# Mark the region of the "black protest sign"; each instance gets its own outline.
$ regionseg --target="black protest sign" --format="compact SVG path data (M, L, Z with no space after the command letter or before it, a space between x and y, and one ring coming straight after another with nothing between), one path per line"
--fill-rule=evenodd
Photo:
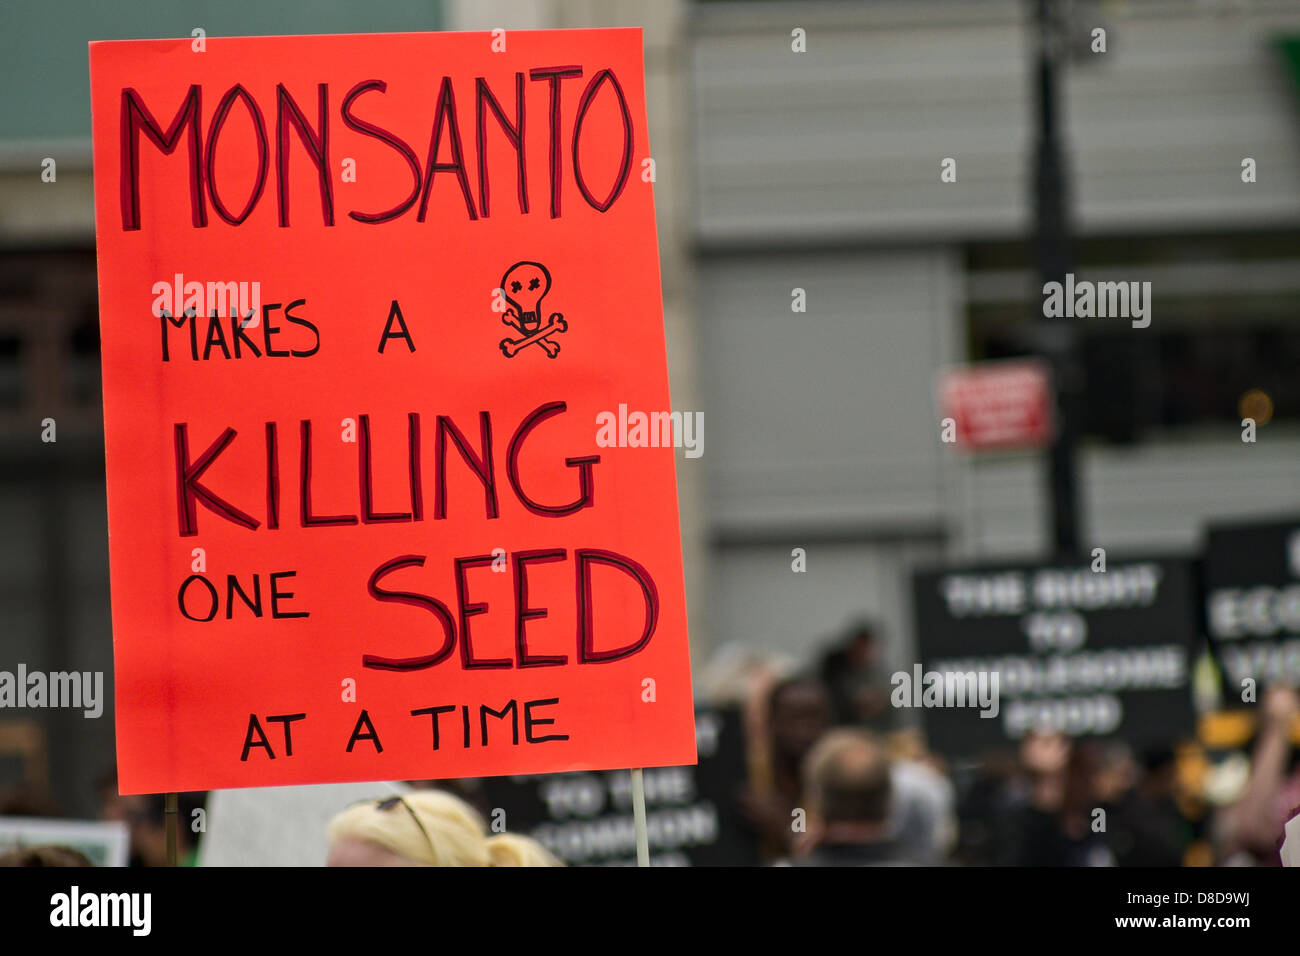
M1204 567L1206 630L1223 678L1225 699L1229 705L1243 703L1243 692L1276 683L1300 684L1300 517L1266 522L1213 526L1208 529Z
M643 769L651 865L752 865L758 862L756 841L738 814L735 797L747 774L741 716L737 709L696 711L698 765ZM503 819L507 831L532 836L569 865L636 865L636 848L630 772L612 771L487 778L481 781L481 803L490 808L492 821Z
M1166 744L1195 731L1190 686L1197 640L1193 564L1187 559L1150 558L1094 563L1030 563L989 567L956 567L918 572L913 578L915 620L921 664L894 676L893 706L921 708L932 748L951 755L970 755L1016 742L1033 730L1054 731L1073 737L1117 737L1139 747Z

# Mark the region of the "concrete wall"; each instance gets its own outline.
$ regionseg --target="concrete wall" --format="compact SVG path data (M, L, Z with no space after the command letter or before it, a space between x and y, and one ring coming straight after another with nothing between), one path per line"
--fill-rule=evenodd
M870 3L720 3L695 6L691 53L697 170L696 236L705 244L738 245L795 239L952 240L1017 235L1028 220L1031 91L1028 4L1013 0L881 0ZM1070 74L1064 105L1082 232L1297 222L1300 217L1300 133L1281 117L1296 117L1295 85L1267 44L1280 31L1300 32L1300 7L1288 0L1256 0L1248 4L1145 0L1118 4L1077 4L1081 33L1094 23L1107 28L1107 53L1085 53ZM958 160L958 188L940 188L938 163L947 156ZM1264 173L1248 189L1240 182L1240 161L1253 156ZM806 30L807 53L791 52L791 30Z

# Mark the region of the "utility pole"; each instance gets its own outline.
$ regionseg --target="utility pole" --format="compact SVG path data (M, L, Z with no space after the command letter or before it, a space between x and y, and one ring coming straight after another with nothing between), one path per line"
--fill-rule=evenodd
M1059 0L1030 0L1036 7L1036 69L1032 72L1037 131L1033 204L1035 216L1033 252L1040 284L1055 281L1063 284L1071 266L1069 199L1068 180L1060 142L1062 116L1059 101L1060 76L1066 53L1066 37ZM1077 447L1081 429L1084 377L1076 320L1068 317L1049 318L1042 315L1041 299L1037 299L1034 341L1051 365L1056 395L1056 433L1050 450L1048 503L1055 555L1060 558L1075 557L1080 553L1080 528L1082 521L1077 479Z

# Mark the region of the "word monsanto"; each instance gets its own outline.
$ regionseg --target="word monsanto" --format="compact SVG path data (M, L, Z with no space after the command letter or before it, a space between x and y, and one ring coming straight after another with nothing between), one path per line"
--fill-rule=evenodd
M351 147L348 137L331 136L332 102L337 102L338 121L357 135L378 140L400 155L409 169L410 183L406 197L387 210L347 212L357 222L379 224L404 216L418 203L416 221L425 222L435 177L440 173L452 178L463 199L468 221L490 216L488 158L485 139L489 114L515 153L518 212L529 213L532 196L526 173L526 118L545 123L549 131L549 180L547 187L551 219L561 216L562 166L570 166L578 191L589 206L603 213L611 208L627 184L633 156L633 127L622 85L612 69L596 70L579 93L576 118L571 130L561 130L561 98L585 73L580 66L546 66L515 73L512 110L506 111L511 97L497 94L481 76L476 79L472 96L475 135L463 137L452 78L443 75L436 98L424 165L408 141L369 118L383 113L388 84L379 78L359 81L338 99L327 83L316 84L315 121L282 82L271 90L257 91L265 102L274 101L275 175L279 226L288 227L291 128L317 173L323 225L336 225L331 146L344 156ZM195 229L209 225L207 203L224 222L240 226L254 211L266 190L270 161L267 114L252 90L238 83L224 91L204 133L201 124L205 87L193 83L164 127L139 92L128 87L121 91L121 218L123 231L140 230L142 193L140 148L144 137L165 154L173 154L184 140L188 151L190 215ZM590 188L579 155L583 122L602 90L616 102L623 123L623 151L607 196L599 199ZM256 165L256 181L241 207L233 212L218 183L216 159L222 131L238 106L255 129L256 146L247 159ZM470 167L477 173L477 206L468 175ZM476 143L476 151L466 160L464 142ZM167 204L178 197L156 195L150 200ZM450 159L437 160L441 145Z

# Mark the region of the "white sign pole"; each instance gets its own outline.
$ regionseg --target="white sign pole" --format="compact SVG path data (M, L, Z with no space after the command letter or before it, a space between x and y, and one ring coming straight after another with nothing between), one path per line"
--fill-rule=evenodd
M649 855L643 771L639 768L630 770L631 776L635 834L637 853L637 866L642 867L649 867Z

